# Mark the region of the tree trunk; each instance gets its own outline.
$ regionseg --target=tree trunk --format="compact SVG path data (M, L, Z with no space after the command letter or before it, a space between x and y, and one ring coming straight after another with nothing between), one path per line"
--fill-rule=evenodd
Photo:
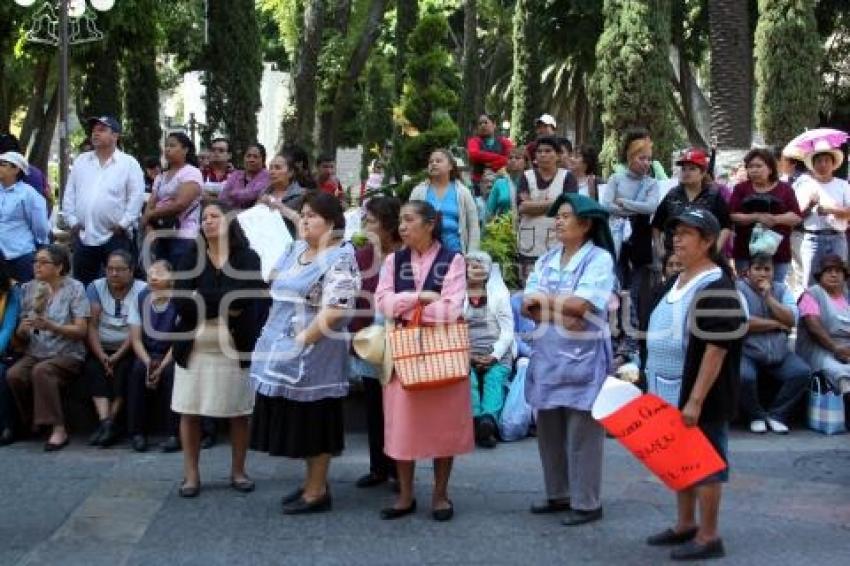
M32 96L29 103L19 138L20 144L25 153L30 143L33 131L43 124L45 117L45 108L46 98L48 91L48 82L51 75L53 56L41 56L36 63L34 73L34 80Z
M479 56L479 44L477 34L478 21L477 8L477 0L464 0L464 28L462 65L463 79L460 106L458 116L458 123L463 143L465 138L473 134L475 121L482 108L479 84L480 61Z
M382 21L388 5L388 0L372 0L371 5L358 42L353 51L343 74L338 80L334 99L333 108L321 142L322 153L333 155L336 151L340 129L355 88L355 84L363 71L379 35Z
M47 173L47 166L55 130L58 121L59 109L59 89L57 84L53 90L44 120L41 122L41 126L36 133L34 143L30 155L29 162Z
M303 25L299 51L294 60L295 64L292 77L294 107L295 114L294 119L295 140L291 140L300 145L309 151L313 148L313 134L316 117L316 100L317 90L316 77L318 69L318 62L321 46L323 28L324 0L310 0L305 3L303 18Z
M708 0L711 55L710 63L711 105L711 127L713 141L722 149L741 149L750 147L752 139L753 95L753 46L749 23L749 3L741 0Z

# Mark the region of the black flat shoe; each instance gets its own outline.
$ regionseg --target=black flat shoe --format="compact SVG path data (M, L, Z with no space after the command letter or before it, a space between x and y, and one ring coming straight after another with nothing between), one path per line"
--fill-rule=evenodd
M115 444L119 437L118 432L114 424L111 420L106 420L103 427L103 432L100 438L99 446L102 448L109 448Z
M136 452L142 453L147 451L147 441L143 435L133 435L131 441L131 445L132 449Z
M281 499L281 503L284 507L296 502L302 497L304 490L301 486L287 494Z
M246 477L242 479L235 479L231 478L230 487L239 492L244 493L249 493L255 491L255 482L249 478Z
M183 498L193 498L197 497L200 493L200 483L194 486L188 485L185 483L180 486L178 492L179 496Z
M695 537L698 531L698 527L694 527L681 532L677 532L671 528L651 536L646 539L646 543L651 546L666 546L682 544L691 540Z
M603 512L601 507L597 509L586 511L574 509L570 510L566 518L560 522L565 526L577 526L597 521L603 518Z
M326 494L313 502L308 502L302 497L288 505L284 506L283 510L283 514L288 515L294 515L313 514L327 512L332 509L332 502L330 494Z
M66 447L69 443L69 437L66 437L62 442L57 444L48 442L44 444L44 452L56 452L61 450Z
M549 499L544 502L532 504L529 511L533 514L550 514L569 511L571 508L569 499L558 500L554 499Z
M670 556L672 560L682 561L691 560L700 560L718 558L725 556L725 550L721 539L719 538L704 545L692 540L672 550Z
M442 509L436 509L432 510L432 516L433 520L440 522L448 521L452 519L454 514L454 510L452 502L448 501L450 507Z
M406 508L401 509L393 507L385 508L380 511L380 518L383 520L393 520L412 514L416 512L417 504L416 499L413 499L410 505Z
M181 445L179 439L175 436L169 436L160 446L160 450L164 453L169 453L176 452L181 450Z
M104 433L106 420L102 420L104 421L100 421L94 433L90 437L88 443L89 446L99 446L101 442Z
M355 482L355 486L359 488L369 488L377 486L384 483L388 481L388 477L375 474L371 472L362 476Z
M6 446L11 444L15 442L14 434L12 430L6 427L0 434L0 446Z

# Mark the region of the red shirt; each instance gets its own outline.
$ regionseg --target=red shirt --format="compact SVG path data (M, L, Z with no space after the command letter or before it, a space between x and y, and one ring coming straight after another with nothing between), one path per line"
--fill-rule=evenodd
M509 156L514 146L513 142L508 138L501 136L485 139L479 136L473 136L468 139L467 144L467 149L468 157L472 170L471 178L474 183L478 182L483 174L484 169L488 167L494 171L498 171L507 166Z
M226 181L231 173L234 169L232 165L228 164L227 168L223 172L219 172L211 167L206 167L202 170L202 174L204 182L222 183Z
M340 181L335 177L330 177L324 181L319 183L318 188L322 191L338 198L344 197L344 191Z
M776 202L770 207L770 214L775 215L791 212L801 215L798 203L792 188L784 182L779 182L772 190L762 193L757 193L749 180L738 184L734 187L729 206L730 214L754 212L746 205L746 199L755 195L770 195ZM749 244L754 224L749 225L735 225L735 236L733 250L733 259L746 260L750 259ZM792 227L782 225L769 228L784 235L774 257L775 263L787 263L791 261L790 237ZM760 207L759 211L764 211Z

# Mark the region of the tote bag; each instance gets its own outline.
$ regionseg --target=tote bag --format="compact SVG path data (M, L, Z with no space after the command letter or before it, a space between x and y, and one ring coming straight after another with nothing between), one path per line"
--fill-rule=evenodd
M844 403L842 395L835 391L823 375L815 374L812 378L808 410L809 427L814 430L829 435L846 432L845 413Z

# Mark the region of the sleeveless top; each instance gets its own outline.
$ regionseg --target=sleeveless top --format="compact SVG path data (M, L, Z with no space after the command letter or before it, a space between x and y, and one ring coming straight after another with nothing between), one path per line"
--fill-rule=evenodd
M538 257L544 254L549 248L557 243L554 233L554 219L544 215L532 217L520 214L518 241L518 252L524 256L531 257ZM524 172L529 189L529 201L554 201L563 191L568 172L566 169L559 168L549 187L543 191L538 188L536 174L534 168Z

